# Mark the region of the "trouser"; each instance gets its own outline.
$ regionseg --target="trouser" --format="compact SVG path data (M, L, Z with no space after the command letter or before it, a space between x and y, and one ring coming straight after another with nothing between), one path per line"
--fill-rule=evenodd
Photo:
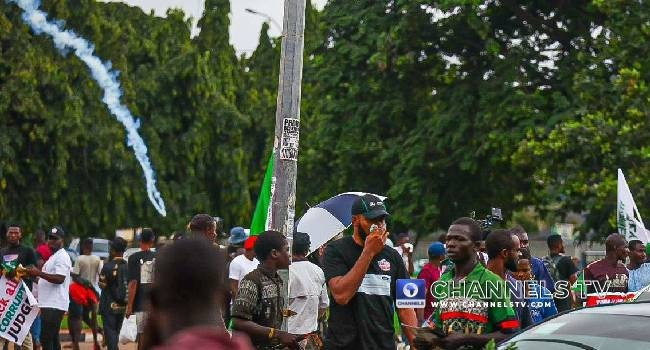
M61 346L59 336L59 332L61 324L65 311L52 308L41 308L42 325L41 342L43 350L60 350Z
M111 311L107 311L103 310L102 313L104 333L105 340L108 350L118 350L119 335L122 325L124 318L124 314L115 313Z
M21 346L16 345L18 344L11 343L9 342L9 344L14 344L14 347L8 346L8 349L10 349L33 350L32 335L28 332ZM0 338L0 347L4 347L8 342L8 340L4 339L5 338Z
M32 324L31 330L30 330L33 342L35 345L40 346L41 328L41 317L40 312L38 316L37 316Z

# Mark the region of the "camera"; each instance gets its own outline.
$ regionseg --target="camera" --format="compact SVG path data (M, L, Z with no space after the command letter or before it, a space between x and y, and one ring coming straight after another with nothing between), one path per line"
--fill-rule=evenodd
M503 217L501 208L492 207L489 215L486 215L485 219L477 219L475 210L471 212L470 217L478 222L481 227L483 231L489 233L490 229L498 222L503 222Z

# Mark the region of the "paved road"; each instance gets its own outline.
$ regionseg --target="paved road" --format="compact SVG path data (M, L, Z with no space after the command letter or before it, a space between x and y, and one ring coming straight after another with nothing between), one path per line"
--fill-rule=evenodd
M80 342L80 350L93 350L92 335L88 330L84 330L82 337L86 341ZM67 330L63 330L65 331L61 331L60 336L62 340L66 340L61 342L62 346L62 349L72 349L72 344L69 340L69 335ZM122 344L118 345L120 350L136 350L137 348L136 343L129 343L124 345ZM101 335L99 335L99 341L101 345ZM103 347L102 350L106 350L106 347Z
M120 344L119 347L120 350L136 350L137 348L136 344L134 343L130 343L125 345ZM85 343L80 343L80 350L93 350L93 348L92 343L87 343L83 342ZM69 342L63 342L62 345L62 349L72 349L72 344ZM103 350L107 349L104 346Z

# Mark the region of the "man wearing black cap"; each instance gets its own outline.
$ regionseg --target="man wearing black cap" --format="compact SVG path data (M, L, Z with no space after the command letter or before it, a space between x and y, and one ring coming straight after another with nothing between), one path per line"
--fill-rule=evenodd
M393 318L397 279L405 279L409 277L401 257L396 250L385 245L387 235L385 218L389 215L382 200L369 194L360 197L354 202L351 210L354 233L330 244L326 249L324 261L324 274L334 300L330 307L329 327L326 334L324 349L395 349ZM415 311L411 309L397 309L401 322L415 327L417 322ZM408 331L409 342L413 341L413 335Z
M69 303L69 290L71 279L70 273L72 269L72 264L69 256L63 247L65 234L62 228L58 227L51 228L48 238L48 244L53 254L43 266L42 271L34 266L28 268L28 273L32 276L39 277L38 288L39 291L38 296L39 306L41 311L42 323L41 343L44 350L49 350L60 349L59 330L64 314L68 309Z
M107 346L109 350L118 350L118 336L123 322L127 301L128 269L126 261L122 258L127 246L127 242L122 237L115 237L110 245L111 255L112 259L107 264L103 266L99 279L99 284L102 289L100 300L100 310L103 320L105 340Z

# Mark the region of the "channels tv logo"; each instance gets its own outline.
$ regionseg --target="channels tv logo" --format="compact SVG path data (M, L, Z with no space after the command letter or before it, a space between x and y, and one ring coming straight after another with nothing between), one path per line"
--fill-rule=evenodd
M419 289L418 288L416 284L414 283L408 282L410 283L405 284L402 291L407 298L414 298L417 294Z
M425 281L421 279L398 279L396 286L396 304L397 308L424 308L425 304L426 292Z

